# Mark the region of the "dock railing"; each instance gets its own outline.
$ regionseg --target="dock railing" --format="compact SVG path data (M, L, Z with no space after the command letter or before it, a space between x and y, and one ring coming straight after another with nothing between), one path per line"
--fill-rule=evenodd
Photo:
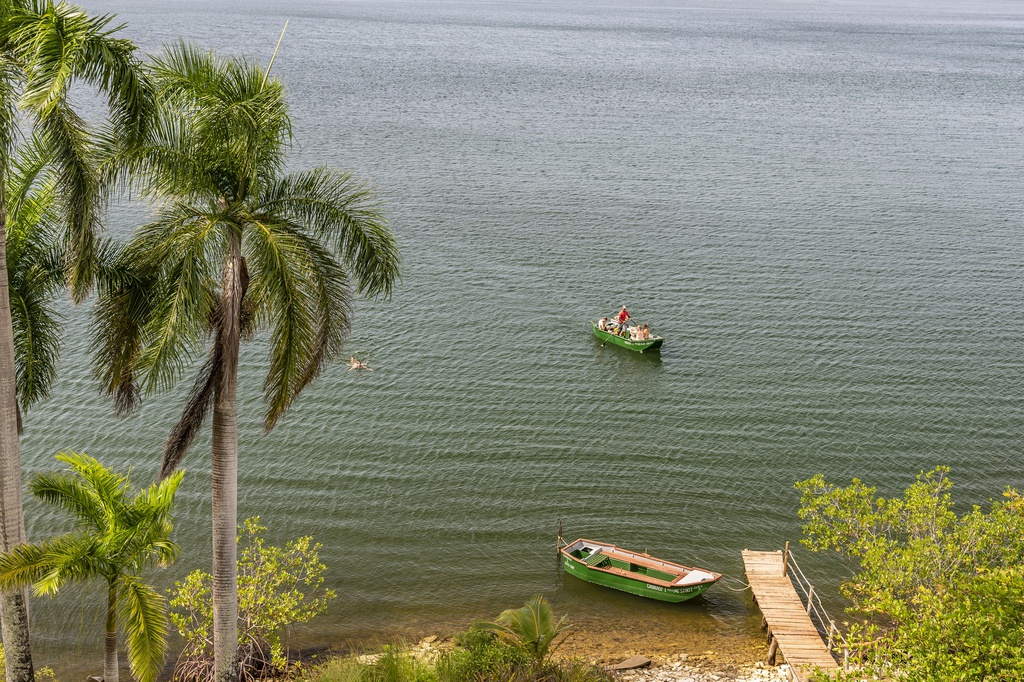
M784 575L788 568L792 568L791 577L798 590L798 594L802 592L808 615L824 640L829 651L840 661L844 669L848 669L850 650L849 644L825 609L819 595L796 561L787 541L785 547L785 553L783 567Z

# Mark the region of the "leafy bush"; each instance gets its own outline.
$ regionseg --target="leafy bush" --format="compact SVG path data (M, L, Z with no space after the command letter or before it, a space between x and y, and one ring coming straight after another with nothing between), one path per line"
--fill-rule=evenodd
M531 668L532 659L523 648L498 637L492 632L477 627L455 637L455 648L441 656L437 664L438 679L442 682L464 682L473 680L512 679L521 671L526 671Z
M876 676L920 682L1008 682L1024 678L1024 499L1014 490L1006 490L1003 501L992 502L988 513L976 506L960 517L954 512L948 468L940 467L923 474L899 498L885 499L855 478L848 487L835 487L820 476L795 484L802 495L799 515L805 522L803 543L814 551L830 550L859 563L859 568L840 588L852 605L846 610L856 620L850 625L848 639L856 659L863 663L862 669L845 675L853 680Z
M281 634L290 624L308 621L326 610L328 600L335 597L334 591L323 588L323 576L327 567L319 561L318 551L321 546L308 535L287 543L283 548L265 545L262 535L267 529L259 524L259 516L245 520L239 540L241 547L238 564L239 626L239 673L242 680L261 679L278 675L286 670L288 662L281 640ZM171 619L186 642L175 668L174 680L204 680L213 678L213 648L212 575L196 570L175 584L170 602L172 609Z

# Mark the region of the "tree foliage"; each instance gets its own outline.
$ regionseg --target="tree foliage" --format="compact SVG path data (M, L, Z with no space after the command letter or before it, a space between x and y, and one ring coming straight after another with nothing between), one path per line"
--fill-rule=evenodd
M74 531L41 542L18 545L0 556L0 589L14 589L31 585L36 595L56 595L67 583L82 583L97 579L105 581L108 592L107 634L104 678L110 682L117 682L116 626L126 635L129 662L133 675L141 682L153 682L162 667L168 631L166 600L141 578L144 570L155 565L165 566L176 558L179 549L169 538L173 527L171 517L175 495L184 471L135 492L127 476L115 473L88 455L69 452L56 456L71 470L37 474L29 484L32 493L42 501L65 510L75 521Z
M1016 490L1006 489L1001 500L991 502L987 510L977 505L962 515L955 513L948 467L938 467L920 476L900 497L882 498L875 489L856 479L843 488L829 483L820 475L795 484L801 495L799 515L805 522L803 544L814 551L833 551L858 565L852 576L842 584L841 591L851 604L847 611L855 619L849 629L849 642L863 669L849 676L881 675L898 679L929 681L1006 681L1024 679L1024 499Z
M152 61L151 75L161 105L151 139L123 160L141 189L160 206L150 223L138 229L120 259L130 276L102 292L94 334L102 390L114 396L119 412L130 414L143 396L171 387L206 349L210 349L180 421L166 444L164 474L176 467L206 415L225 359L218 347L225 324L223 278L230 241L240 238L242 271L240 327L243 341L269 331L268 370L264 381L265 429L270 431L300 393L337 357L350 328L354 293L389 297L398 278L400 259L396 241L370 188L349 172L323 167L285 174L292 126L283 84L246 59L223 58L180 42Z
M321 545L308 536L303 536L280 547L267 545L262 537L267 527L260 525L258 516L244 520L239 542L242 546L238 562L239 624L238 628L240 673L242 679L258 679L275 675L287 667L287 659L281 636L290 624L305 622L324 612L328 601L336 596L332 590L323 588L326 567L318 558ZM175 670L175 679L195 680L207 679L212 672L213 642L212 575L198 570L175 584L170 602L173 609L171 619L186 642Z

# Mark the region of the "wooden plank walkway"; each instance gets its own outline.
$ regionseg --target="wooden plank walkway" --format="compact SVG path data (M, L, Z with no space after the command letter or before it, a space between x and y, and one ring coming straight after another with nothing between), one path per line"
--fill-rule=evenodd
M807 609L799 597L790 577L784 575L784 560L782 551L761 552L744 549L742 554L747 580L753 592L755 600L764 616L769 632L770 658L774 657L773 641L782 652L796 680L803 682L809 678L816 668L835 671L838 667L807 613Z

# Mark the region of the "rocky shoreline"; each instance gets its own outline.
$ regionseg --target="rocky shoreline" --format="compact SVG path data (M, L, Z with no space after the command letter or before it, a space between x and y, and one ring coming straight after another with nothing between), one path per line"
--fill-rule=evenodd
M678 654L656 665L653 663L648 667L613 672L620 682L788 682L787 666L770 667L760 662L752 664L732 664L724 666L699 658L695 659L687 654Z

